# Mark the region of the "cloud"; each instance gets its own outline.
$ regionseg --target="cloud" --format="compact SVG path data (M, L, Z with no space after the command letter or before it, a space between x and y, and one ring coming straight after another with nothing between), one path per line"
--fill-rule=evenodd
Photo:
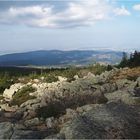
M115 15L120 16L128 16L132 14L123 6L120 8L118 8L114 9L114 11Z
M114 9L110 3L109 2L111 1L107 0L92 0L82 1L76 0L72 2L68 2L66 9L56 10L55 11L56 5L38 5L34 6L18 7L10 7L7 11L1 12L0 17L0 23L13 24L21 24L31 26L39 27L58 28L66 28L71 27L86 26L91 25L97 22L102 20L109 19L112 13L114 13L117 15L130 15L130 13L123 7Z
M134 10L139 11L140 11L140 4L136 4L138 5L134 5L133 8Z

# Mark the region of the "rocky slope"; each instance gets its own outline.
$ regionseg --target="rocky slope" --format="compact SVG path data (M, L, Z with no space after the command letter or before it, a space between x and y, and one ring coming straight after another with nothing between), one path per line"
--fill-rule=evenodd
M140 68L129 69L129 68L122 69L118 69L114 68L113 70L104 72L100 75L95 75L91 73L84 77L80 78L76 75L74 81L68 82L67 78L59 77L59 81L52 83L44 83L39 79L35 79L25 84L21 83L17 83L11 86L10 89L6 89L3 94L1 98L0 107L1 108L0 115L0 139L24 139L28 138L33 139L47 139L51 138L58 139L83 139L123 139L121 138L133 139L140 138L140 78ZM25 90L27 95L24 94Z

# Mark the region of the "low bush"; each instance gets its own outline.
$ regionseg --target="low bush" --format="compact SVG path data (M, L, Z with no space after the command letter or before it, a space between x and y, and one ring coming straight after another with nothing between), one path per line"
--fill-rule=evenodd
M63 114L65 114L65 109L63 105L63 103L62 103L58 101L59 102L54 102L53 104L53 102L49 104L48 105L38 109L37 112L37 116L43 118L48 118L54 116L52 117L57 117Z
M29 93L32 93L36 91L36 89L30 86L26 86L24 87L17 92L13 97L12 101L11 101L10 105L18 105L19 106L23 103L28 100L33 99L36 97L34 96L30 96Z
M4 76L5 77L1 77L0 82L0 94L4 94L3 93L6 88L10 88L10 86L15 82L13 80L9 78Z
M50 83L58 81L58 77L56 76L52 73L53 74L50 74L46 75L45 80L47 83Z
M97 63L97 64L90 66L87 68L88 70L96 75L99 75L107 70L108 70L108 66L102 65L101 65Z
M61 99L57 101L53 101L48 104L47 105L47 106L42 107L37 110L37 116L42 118L57 117L58 117L66 113L66 109L68 108L75 109L78 107L79 107L89 104L95 104L93 103L98 104L96 103L101 104L103 104L107 102L108 101L106 97L104 95L100 94L99 95L97 94L92 95L88 94L86 95L77 95L69 97L66 97Z

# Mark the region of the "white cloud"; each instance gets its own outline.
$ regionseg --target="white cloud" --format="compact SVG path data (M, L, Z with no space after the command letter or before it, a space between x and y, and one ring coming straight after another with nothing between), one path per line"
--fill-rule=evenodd
M128 16L132 14L123 6L120 8L118 8L114 9L114 11L115 15L120 16Z
M116 8L115 11L113 7L109 2L109 0L92 0L82 1L82 2L78 0L79 1L69 2L67 7L64 9L60 11L55 12L55 7L53 6L43 5L24 7L12 7L10 8L6 11L0 14L0 23L15 24L22 24L30 26L42 27L57 28L73 27L91 25L98 21L104 20L110 18L110 16L113 12L117 15L130 15L130 14L124 7L120 8Z
M140 11L140 4L136 4L138 5L134 5L133 8L135 10Z

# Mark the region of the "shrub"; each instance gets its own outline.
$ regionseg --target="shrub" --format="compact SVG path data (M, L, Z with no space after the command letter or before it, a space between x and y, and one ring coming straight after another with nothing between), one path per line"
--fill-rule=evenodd
M7 76L3 76L5 77L1 77L0 80L0 94L2 94L6 88L11 88L9 87L13 84L13 80L12 80Z
M47 106L42 107L37 110L37 116L42 118L57 117L58 117L66 113L66 109L68 108L75 109L78 107L84 106L84 105L97 103L99 104L103 104L107 102L108 101L106 97L104 95L100 94L93 95L87 94L88 95L85 94L81 95L77 95L69 97L62 98L57 101L51 101L51 102L47 104Z
M65 108L64 108L62 103L58 101L59 102L54 102L53 104L53 102L48 104L47 106L42 107L37 110L37 113L38 117L44 118L48 118L54 116L52 117L57 117L62 114L65 114Z
M34 96L30 96L29 93L32 93L36 91L36 89L30 86L26 86L24 87L17 92L13 97L12 101L11 101L10 105L18 105L19 106L23 103L28 100L33 99L36 97Z
M72 68L67 70L66 70L61 73L60 76L62 76L68 78L69 83L70 82L74 80L75 80L74 77L77 73L78 74L79 69L77 68L78 69L74 68Z
M89 71L95 74L96 76L98 74L99 75L107 70L108 67L103 65L101 65L97 63L98 64L93 65L88 67Z
M47 83L50 83L58 81L58 77L56 76L52 73L53 74L50 74L46 75L45 80Z

